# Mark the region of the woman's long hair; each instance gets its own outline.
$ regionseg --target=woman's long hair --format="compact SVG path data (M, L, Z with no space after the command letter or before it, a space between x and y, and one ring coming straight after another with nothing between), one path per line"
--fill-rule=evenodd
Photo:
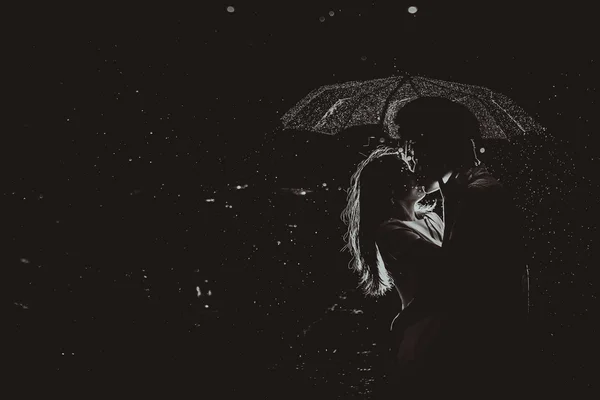
M359 163L356 171L351 178L350 186L347 192L347 205L341 214L341 218L348 228L343 240L347 243L342 250L347 249L351 252L352 258L350 265L353 270L359 274L360 280L359 286L367 296L380 297L393 288L394 283L392 278L385 266L375 240L375 235L380 224L391 217L393 210L391 199L394 195L400 196L410 190L410 181L412 177L410 170L399 154L398 149L383 146L379 146L366 159ZM428 206L415 203L415 213L419 216L435 209L435 204Z

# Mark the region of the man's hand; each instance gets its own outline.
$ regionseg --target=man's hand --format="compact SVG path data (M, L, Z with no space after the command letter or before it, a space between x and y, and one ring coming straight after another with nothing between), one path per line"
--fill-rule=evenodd
M462 198L462 197L466 192L469 181L468 180L468 175L465 173L454 173L450 178L447 183L444 183L442 178L439 180L440 184L440 189L444 200L456 201Z

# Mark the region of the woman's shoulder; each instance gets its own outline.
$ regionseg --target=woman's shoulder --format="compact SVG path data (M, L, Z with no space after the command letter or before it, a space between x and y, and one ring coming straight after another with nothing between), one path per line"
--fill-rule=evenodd
M408 243L419 238L419 236L412 227L407 226L404 221L394 219L385 221L380 224L376 234L376 240L379 244L384 246L388 245L397 247L400 243Z

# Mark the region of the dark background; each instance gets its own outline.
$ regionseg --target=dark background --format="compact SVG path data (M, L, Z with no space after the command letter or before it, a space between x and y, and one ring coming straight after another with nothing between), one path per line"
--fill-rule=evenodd
M597 109L596 65L592 9L572 2L532 6L515 2L353 2L322 2L312 6L305 2L268 4L222 3L185 8L168 5L50 5L9 9L5 12L7 126L1 151L3 176L2 265L5 304L9 306L7 364L24 391L54 392L40 382L59 382L62 391L85 389L155 393L158 387L174 392L234 398L256 394L261 398L371 398L381 380L379 343L398 305L392 295L373 301L356 292L357 279L348 270L349 253L340 253L344 228L339 218L353 165L365 139L278 131L278 118L309 92L320 85L409 73L488 87L509 96L548 129L542 137L519 138L515 143L488 143L484 159L527 211L527 243L532 274L532 314L536 322L536 352L542 361L540 395L563 390L591 393L594 388L597 287L592 278L592 239L597 233L598 183L594 175L598 155L592 153L592 108ZM419 8L414 16L406 11L412 4Z

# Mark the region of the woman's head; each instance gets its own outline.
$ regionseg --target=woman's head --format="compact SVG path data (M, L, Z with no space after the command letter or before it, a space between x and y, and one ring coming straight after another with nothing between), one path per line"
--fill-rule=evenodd
M348 203L342 214L342 219L349 228L344 238L347 242L346 248L350 250L353 256L352 267L361 277L360 282L367 295L376 296L382 295L393 286L393 282L384 265L375 243L375 236L377 229L381 223L393 216L398 216L398 212L402 212L403 208L397 206L397 202L403 202L413 207L416 215L431 211L435 205L427 207L422 206L418 203L425 195L423 188L418 183L416 178L399 155L398 149L386 147L379 147L360 163L351 179L351 183L347 197ZM405 219L409 219L407 214Z
M399 154L397 149L385 148L380 148L376 150L365 160L359 166L355 174L364 198L381 203L385 200L392 205L391 199L398 200L417 201L423 198L426 194L420 192L416 176L408 167Z

